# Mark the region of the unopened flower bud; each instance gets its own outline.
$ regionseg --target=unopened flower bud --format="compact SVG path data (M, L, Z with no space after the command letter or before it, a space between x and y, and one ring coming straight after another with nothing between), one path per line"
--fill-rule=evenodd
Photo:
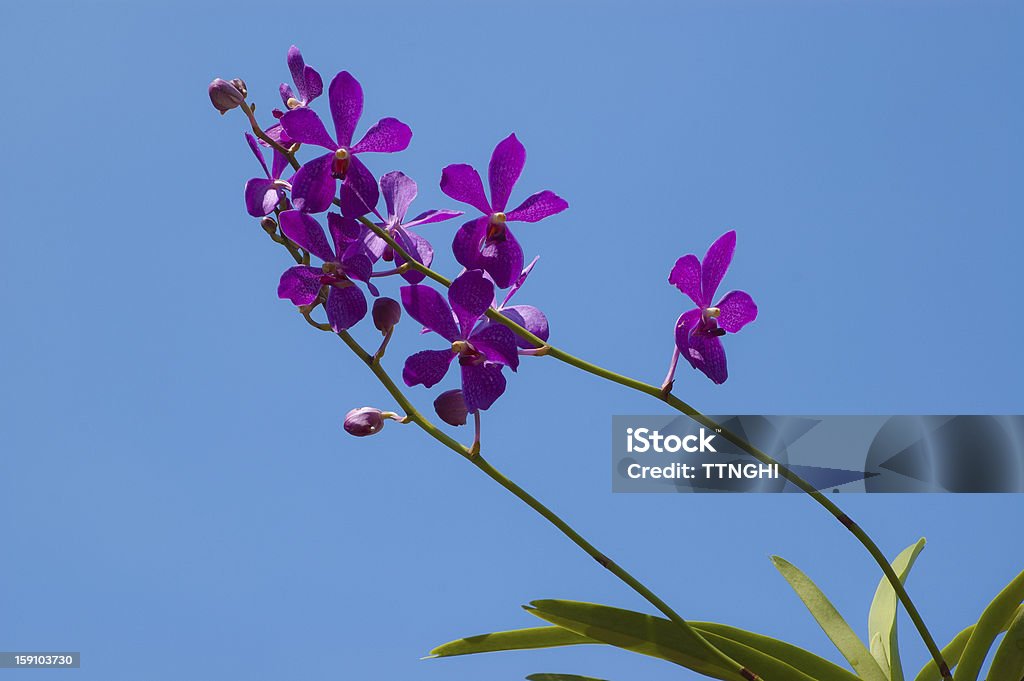
M384 425L384 413L379 409L368 407L359 408L351 410L346 416L344 422L344 427L345 431L354 436L361 437L372 435L380 431Z
M459 426L467 424L468 409L465 402L462 390L454 389L443 393L436 398L433 404L437 415L446 423L453 426Z
M229 82L220 78L216 78L210 84L208 90L211 101L214 106L222 115L228 111L237 107L244 101L245 95L233 82Z
M401 317L401 305L395 300L388 297L382 297L375 300L372 309L372 317L375 327L383 333L387 333L396 326Z
M265 231L270 234L274 234L277 229L277 222L272 218L266 216L261 219L260 224Z

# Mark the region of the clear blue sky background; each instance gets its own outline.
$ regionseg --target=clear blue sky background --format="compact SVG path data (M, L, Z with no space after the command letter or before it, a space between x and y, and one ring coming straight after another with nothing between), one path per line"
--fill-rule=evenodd
M676 257L703 249L727 227L739 231L739 250L724 286L748 289L761 306L758 321L727 342L733 377L719 388L686 369L676 391L710 413L1020 413L1022 161L1021 8L1010 3L444 3L206 4L109 2L8 4L2 23L4 231L0 260L0 303L4 309L0 425L0 650L80 649L84 662L79 672L35 672L33 678L495 680L548 670L652 681L681 678L673 665L609 649L574 649L420 662L430 647L461 635L534 624L518 606L538 597L573 598L644 609L645 604L492 482L408 426L362 441L344 436L340 418L353 405L391 406L381 388L338 342L310 330L275 291L286 257L244 213L241 185L258 171L242 139L242 114L216 115L205 95L210 78L242 76L264 114L276 103L288 46L296 42L326 78L344 67L362 79L367 95L365 126L383 115L398 116L416 131L407 153L371 159L375 173L401 168L421 183L420 209L453 206L437 189L440 167L452 162L484 164L495 142L514 129L529 148L529 161L515 196L550 187L570 200L570 212L517 230L529 255L544 255L520 299L546 309L559 345L626 373L658 382L669 358L672 324L686 302L665 280ZM547 360L528 361L486 421L487 455L690 617L750 627L832 655L829 644L767 560L775 552L804 567L862 633L878 572L857 544L805 497L782 496L611 495L607 435L610 414L658 412L658 404ZM968 623L1023 564L1020 496L849 496L841 500L891 555L924 534L930 540L909 586L942 642ZM387 362L393 369L423 341L407 323ZM903 653L913 674L925 658L910 632ZM423 230L444 250L456 225L441 223Z

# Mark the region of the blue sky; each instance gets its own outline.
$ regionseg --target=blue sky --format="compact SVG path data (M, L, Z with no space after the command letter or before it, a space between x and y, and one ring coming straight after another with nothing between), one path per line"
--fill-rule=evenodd
M686 369L676 392L708 413L1020 413L1024 327L1019 314L1022 168L1021 8L1010 3L453 3L197 4L96 2L12 4L0 28L5 83L4 246L0 251L0 301L4 308L0 437L0 650L80 649L83 679L364 678L417 680L512 679L544 670L653 681L680 677L674 666L618 651L581 648L434 661L419 660L432 646L461 635L534 624L518 606L536 598L573 598L641 609L647 605L477 471L408 426L361 441L344 436L340 418L355 405L390 406L383 391L338 342L310 330L274 291L287 259L244 213L241 185L258 171L243 142L244 118L214 113L204 90L212 77L243 77L262 113L275 105L287 47L294 42L326 77L347 68L362 81L367 97L363 128L386 114L409 122L416 134L407 153L371 159L375 173L401 169L420 182L419 209L453 206L436 188L441 166L454 162L484 164L495 142L514 130L528 149L528 164L512 200L549 187L570 200L569 212L516 233L540 263L518 300L542 306L562 347L630 375L658 382L670 357L672 324L686 303L665 280L674 260L735 227L740 246L724 286L752 292L761 317L727 342L732 377L721 387ZM859 546L809 500L792 496L614 495L609 492L607 425L613 413L658 413L659 405L544 358L526 363L486 420L486 455L692 619L721 621L789 639L835 658L828 643L767 560L775 552L807 570L861 633L878 573ZM909 585L939 640L948 641L1022 566L1019 496L849 496L842 503L892 555L924 534L930 540ZM387 357L392 370L424 341L406 326ZM440 223L423 231L443 251L456 225ZM912 633L902 655L913 674L925 658ZM427 390L410 391L429 408Z

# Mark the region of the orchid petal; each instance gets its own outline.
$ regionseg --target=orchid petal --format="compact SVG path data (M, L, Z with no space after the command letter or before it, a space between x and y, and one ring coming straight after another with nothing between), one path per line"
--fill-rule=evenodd
M472 412L488 409L504 392L506 387L506 381L501 371L501 365L487 362L479 365L465 365L461 366L462 387L467 409Z
M718 287L724 276L731 262L736 244L736 231L729 231L722 235L710 246L701 263L702 289L702 296L706 306L713 300Z
M484 354L487 360L509 366L513 371L517 370L519 363L519 357L515 334L505 326L492 322L487 322L474 331L468 339L475 349Z
M280 227L283 234L298 245L325 262L332 262L335 258L335 254L326 238L322 226L311 216L299 210L291 210L280 213Z
M411 220L403 223L403 227L415 227L421 225L435 223L445 221L463 215L462 211L442 209L440 210L430 210L422 213Z
M299 265L290 268L283 273L280 279L278 290L279 298L288 299L295 305L308 305L314 302L322 286L321 280L322 272L321 268Z
M696 255L689 254L678 259L670 273L668 281L686 295L700 308L706 307L707 303L701 294L701 265Z
M399 245L417 261L427 267L432 264L434 253L432 246L426 239L419 235L401 228L397 228L394 233L394 238ZM421 282L425 277L424 273L412 268L400 275L409 283L414 284ZM407 261L395 252L394 264L401 266Z
M291 140L306 144L310 144L318 146L334 151L340 146L331 138L319 116L311 108L299 107L285 113L281 119L281 125L284 131Z
M459 322L463 338L467 337L475 324L486 311L494 303L494 286L492 282L485 278L481 270L469 270L452 281L448 291L448 298Z
M455 355L452 350L424 350L407 357L403 370L403 380L407 386L423 385L428 388L432 387L443 379Z
M743 291L737 291L728 292L716 306L720 311L720 315L717 319L718 325L727 332L734 333L756 319L758 311L757 307L750 295Z
M401 297L403 305L410 316L418 322L441 336L450 342L454 342L460 338L460 334L448 302L433 288L423 285L410 285L401 287Z
M386 153L400 152L408 148L412 137L412 132L408 125L394 118L389 117L382 119L369 129L360 141L351 148L353 153L375 152Z
M542 340L547 341L549 337L549 329L548 320L541 310L533 306L527 305L516 305L502 308L501 313L517 324ZM517 346L524 349L532 349L536 345L514 333Z
M379 192L376 180L365 165L356 157L352 155L350 164L341 187L340 200L341 213L349 217L358 218L374 210L379 198Z
M407 211L418 192L417 183L400 171L391 171L380 178L380 188L386 204L389 219L394 218L400 223L404 221Z
M561 212L568 208L568 202L551 191L546 190L531 195L518 207L507 213L507 220L511 222L519 221L532 223Z
M264 171L265 175L269 178L271 177L270 172L268 168L263 154L254 136L247 132L244 134L251 150L258 160Z
M313 159L301 166L291 179L292 189L292 202L295 208L307 213L316 213L325 211L332 205L336 189L336 181L331 171L333 156L332 152Z
M352 327L366 315L368 309L365 296L361 290L349 281L344 284L331 286L324 306L328 321L335 332L339 332Z
M272 212L280 200L281 196L280 191L277 187L274 180L259 178L252 178L245 183L245 200L247 212L254 217L263 217Z
M440 184L441 191L452 199L471 205L483 213L489 215L492 211L484 193L482 182L478 172L471 166L467 164L452 164L443 169Z
M503 140L495 147L490 160L488 171L491 202L492 211L499 212L505 210L510 194L524 167L526 156L525 149L514 133Z
M334 122L338 145L342 147L348 147L351 143L356 126L361 116L363 105L363 92L360 84L348 71L342 71L336 75L330 84L328 96L330 108Z

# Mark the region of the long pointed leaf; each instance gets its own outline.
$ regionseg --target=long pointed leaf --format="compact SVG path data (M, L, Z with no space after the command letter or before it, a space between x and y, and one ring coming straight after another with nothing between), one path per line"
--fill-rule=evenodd
M832 641L862 679L866 681L889 681L865 645L856 635L822 591L802 571L778 556L772 556L773 563L797 594L826 634Z
M597 644L601 642L577 634L561 627L550 626L498 632L473 636L449 642L437 647L430 652L430 657L444 657L500 651L535 649L584 644Z
M1012 621L1003 640L997 649L988 676L989 681L998 681L1002 679L1010 679L1018 681L1024 677L1024 613L1019 613Z
M898 599L896 593L888 579L883 576L878 585L868 615L868 638L873 642L876 634L880 636L880 645L878 649L872 647L871 651L876 660L892 681L904 681L904 677L898 649L897 620ZM926 540L922 538L904 550L890 563L902 583L905 583L908 574L915 560L925 546Z
M977 681L982 665L995 638L999 635L1001 628L1024 598L1024 572L1022 572L1000 592L986 608L979 619L968 641L954 675L954 681Z
M636 612L588 603L558 600L538 600L526 607L527 611L540 618L581 635L620 648L670 661L702 674L725 681L744 681L744 677L737 672L721 667L712 654L705 640L698 635L687 631L668 620Z
M976 626L972 624L957 634L941 651L942 657L951 669L955 668L958 664L969 639ZM923 667L915 678L915 681L941 681L942 677L934 660L929 660ZM1017 617L1024 614L1024 606L1018 606L1014 614L1001 628L1000 634L1007 630L1010 622Z
M706 637L714 635L734 641L784 662L817 681L859 681L859 677L845 669L804 649L780 640L727 625L709 622L690 622L694 629ZM752 669L760 671L753 663L726 650L712 639L711 642L735 659Z

